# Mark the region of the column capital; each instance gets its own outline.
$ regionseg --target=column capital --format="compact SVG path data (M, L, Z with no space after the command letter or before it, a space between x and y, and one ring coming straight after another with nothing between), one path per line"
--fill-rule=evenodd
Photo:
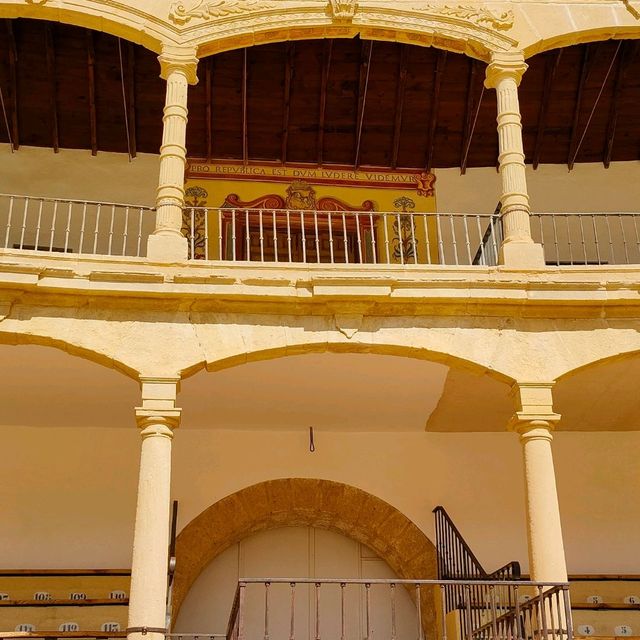
M516 382L512 387L511 392L515 406L515 412L508 424L509 429L518 433L523 437L544 437L551 439L551 433L562 416L553 411L553 404L552 389L555 382Z
M496 88L502 79L511 78L519 85L523 75L528 68L524 60L524 55L522 51L512 51L508 52L496 52L492 53L490 62L486 70L485 86L488 88Z
M170 74L175 71L179 71L184 74L189 84L197 84L198 80L196 72L199 60L196 54L196 49L189 47L180 47L172 45L163 45L161 54L158 57L161 69L160 77L167 81Z
M140 376L142 404L135 409L137 426L143 430L143 437L147 435L165 435L170 437L173 429L179 426L181 411L176 405L177 394L179 390L180 377L158 377Z

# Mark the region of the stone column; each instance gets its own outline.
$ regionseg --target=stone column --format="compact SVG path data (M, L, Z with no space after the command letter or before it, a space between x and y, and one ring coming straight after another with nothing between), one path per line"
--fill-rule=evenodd
M567 573L551 444L553 427L561 417L552 410L552 384L536 383L520 383L515 385L513 390L516 402L516 413L510 424L511 428L519 434L523 449L526 501L526 511L530 568L531 580L545 582L563 582L567 580Z
M499 168L502 184L500 201L504 235L499 258L501 264L516 268L533 268L545 266L542 246L533 242L529 217L530 209L526 178L522 136L522 127L518 96L518 89L522 76L527 69L522 52L510 52L508 53L493 53L486 72L485 87L496 89L497 99L497 123L499 142Z
M170 528L171 451L173 431L179 424L180 410L175 405L178 386L178 379L162 379L142 378L142 406L136 409L136 416L142 439L134 536L128 626L127 632L129 640L164 640L164 629L166 625L166 614L168 551ZM149 629L145 634L143 628Z
M182 235L182 210L184 203L184 174L186 163L186 131L188 116L188 85L197 83L196 69L198 61L193 50L164 47L159 59L161 67L161 77L166 80L166 95L163 122L163 137L160 152L160 167L156 203L157 213L155 230L148 240L148 258L161 261L179 261L186 260L188 247L186 238Z

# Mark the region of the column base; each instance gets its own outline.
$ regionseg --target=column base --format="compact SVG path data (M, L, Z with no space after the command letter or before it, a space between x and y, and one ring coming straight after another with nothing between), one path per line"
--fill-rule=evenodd
M503 243L500 249L499 256L499 265L515 269L537 269L545 267L544 251L542 245L532 242L512 241Z
M186 238L177 234L165 235L154 234L149 236L147 247L147 258L160 262L183 262L187 260L188 256L188 243Z

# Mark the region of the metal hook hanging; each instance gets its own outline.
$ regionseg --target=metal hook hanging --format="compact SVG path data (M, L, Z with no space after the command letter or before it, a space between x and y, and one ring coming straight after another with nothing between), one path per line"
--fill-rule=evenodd
M316 448L315 448L313 427L309 427L309 451L311 452L315 452Z

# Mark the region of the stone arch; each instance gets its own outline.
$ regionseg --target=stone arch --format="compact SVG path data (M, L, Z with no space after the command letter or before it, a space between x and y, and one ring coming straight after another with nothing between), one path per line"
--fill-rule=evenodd
M4 331L0 329L0 344L5 345L38 345L51 347L62 350L71 355L88 360L96 364L109 368L114 369L135 380L139 380L139 372L129 366L124 362L116 359L111 356L99 351L76 345L63 339L55 338L47 336Z
M555 34L534 42L524 47L525 58L529 58L540 53L551 50L575 45L608 40L635 39L640 39L640 21L636 21L636 25L615 25L601 26L596 28L581 30L562 32Z
M561 384L574 376L594 368L603 368L610 364L615 364L640 358L640 347L636 347L629 350L625 350L600 357L584 363L564 372L555 379L555 384Z
M91 3L74 3L68 7L64 1L50 6L46 0L19 2L5 0L0 2L0 18L23 18L36 19L62 23L105 32L131 42L137 43L159 54L163 43L173 41L170 31L160 20L126 3L119 4L117 8L100 6L111 4L105 0L95 0Z
M415 7L398 7L393 5L372 7L352 5L352 16L347 8L343 17L332 15L329 6L330 2L310 4L301 1L299 7L284 13L278 10L277 3L266 1L245 7L244 12L219 9L217 3L201 0L188 3L177 3L172 8L168 19L181 26L187 43L198 48L200 57L249 46L291 40L334 38L352 38L358 35L365 39L395 41L422 46L432 46L488 61L493 51L510 51L519 44L509 33L513 26L513 12L509 10L501 12L486 8L475 10L465 7L451 8Z
M247 487L216 502L193 519L179 534L176 545L177 562L173 591L174 621L189 590L204 568L224 550L251 534L286 526L311 526L328 529L347 536L370 547L403 579L437 579L436 547L421 530L401 512L383 500L356 487L328 480L295 478L286 478L267 481ZM434 630L436 626L435 602L432 590L422 589L422 607L425 630Z

